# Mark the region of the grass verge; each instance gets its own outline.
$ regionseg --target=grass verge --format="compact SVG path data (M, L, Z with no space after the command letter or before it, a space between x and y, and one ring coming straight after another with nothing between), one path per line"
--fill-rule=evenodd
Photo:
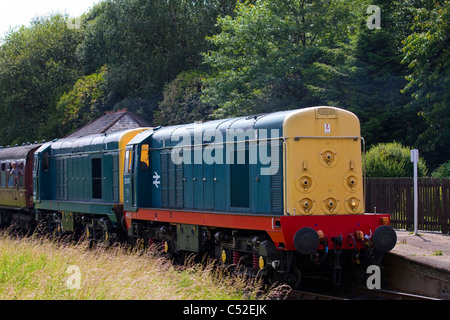
M182 300L186 299L199 300L257 299L266 298L271 294L261 295L261 285L256 279L250 280L242 275L230 275L215 267L213 263L197 264L188 261L184 267L174 266L170 261L151 250L142 251L130 250L120 246L100 246L90 249L87 241L78 243L58 241L40 237L17 237L7 232L0 232L0 300L18 299L23 300L131 300Z

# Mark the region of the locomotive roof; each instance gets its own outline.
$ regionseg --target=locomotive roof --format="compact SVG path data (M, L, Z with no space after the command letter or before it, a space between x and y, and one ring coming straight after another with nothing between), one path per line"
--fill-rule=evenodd
M42 145L40 144L30 144L28 145L20 146L0 149L0 160L14 160L25 159L29 153L30 152L40 147Z
M183 132L190 132L193 140L196 130L201 130L202 134L210 130L218 131L225 135L226 130L241 129L245 131L249 129L280 129L280 135L282 135L282 128L284 119L290 114L299 111L297 110L293 110L289 111L282 111L271 113L246 116L210 121L202 123L195 123L164 127L154 131L153 137L153 147L167 147L177 145ZM137 141L132 141L132 143L137 143Z
M42 145L38 152L44 151L46 149L50 146L53 151L52 154L69 154L91 152L105 151L112 150L110 151L118 150L119 146L119 141L123 134L135 129L126 130L112 133L94 134L83 137L70 137L62 139Z

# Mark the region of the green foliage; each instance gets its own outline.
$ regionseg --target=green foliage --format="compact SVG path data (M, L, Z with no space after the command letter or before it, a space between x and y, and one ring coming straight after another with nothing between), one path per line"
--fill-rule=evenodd
M102 0L82 17L81 29L67 28L67 16L57 15L35 18L30 26L11 30L0 43L0 145L61 137L107 111L126 108L157 125L209 119L210 114L217 118L323 105L338 106L354 112L360 118L362 133L368 145L395 140L405 145L416 145L432 170L450 158L449 20L449 1L419 0L246 0L192 0ZM367 29L368 5L378 5L381 10L381 29Z
M408 30L409 21L406 14L402 12L403 6L400 2L380 0L382 1L371 1L367 4L378 5L381 11L381 29L368 29L364 20L361 21L360 27L354 39L355 49L355 68L350 81L350 90L351 94L343 103L360 118L362 134L369 145L382 142L389 142L394 138L406 144L413 144L416 138L414 131L422 128L421 120L417 114L418 110L411 107L406 109L405 105L409 102L409 97L402 94L401 90L406 84L404 77L407 67L401 64L402 57L401 44L404 37L404 29Z
M393 142L391 143L382 143L375 145L369 149L365 156L366 168L366 175L369 177L413 177L413 164L411 161L411 149L400 144L400 143ZM420 156L418 166L418 176L427 176L427 168L424 160Z
M1 230L0 235L0 300L7 300L185 300L213 299L218 300L262 299L277 295L276 288L267 293L261 293L262 285L258 279L249 279L243 274L227 274L218 268L213 262L202 265L187 261L184 267L174 267L171 261L160 256L155 247L145 250L131 250L127 247L113 246L109 247L101 246L92 248L87 241L74 243L59 241L53 241L44 237L31 236L19 239Z
M58 114L62 116L61 126L58 131L61 136L63 136L81 127L91 121L103 115L106 110L104 101L105 99L104 80L105 68L102 68L100 73L95 73L88 76L84 76L78 80L70 91L62 95L57 105Z
M206 74L196 71L187 71L179 74L176 79L167 84L164 91L164 99L159 105L159 110L155 112L154 122L160 125L170 125L188 123L207 120L210 115L214 112L214 108L205 103L200 100L203 86L203 79Z
M75 55L75 50L81 39L81 31L67 28L66 17L58 14L48 17L35 20L30 28L23 27L16 31L11 31L4 40L0 48L0 111L2 115L0 119L0 144L20 143L37 140L37 137L50 139L56 137L43 134L48 124L49 117L55 110L56 104L63 92L75 82L79 75L79 64ZM31 120L34 125L29 125Z
M437 169L433 171L431 175L432 177L441 178L450 178L450 160L440 165Z
M450 23L450 4L448 0L436 2L424 0L422 6L412 9L414 20L412 28L413 33L406 37L403 48L404 56L403 61L408 67L410 73L406 76L408 82L403 92L411 94L413 99L410 105L420 108L420 114L425 120L428 125L419 136L418 142L421 148L428 152L436 165L446 159L450 159L450 52L449 45Z
M235 17L228 16L217 19L221 32L209 38L216 48L204 54L204 60L216 71L206 81L207 85L204 91L203 101L220 107L214 114L218 117L248 114L303 107L319 104L336 105L343 86L343 80L347 75L347 63L349 58L346 52L348 36L351 29L349 21L355 16L351 8L352 1L343 2L337 1L258 1L254 4L247 2L236 5Z
M141 104L145 108L142 113L151 113L163 98L164 85L174 79L182 71L196 68L202 62L200 52L208 47L205 36L212 34L215 30L214 26L217 15L230 13L236 0L188 1L179 0L171 1L149 0L113 0L100 3L88 19L84 41L78 48L78 56L83 63L85 74L90 74L95 72L104 65L108 65L108 71L105 75L105 88L107 92L106 103L110 108L117 108L116 104L122 101Z

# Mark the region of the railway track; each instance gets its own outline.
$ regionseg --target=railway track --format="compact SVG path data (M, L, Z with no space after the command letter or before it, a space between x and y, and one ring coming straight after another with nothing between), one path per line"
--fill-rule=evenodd
M288 294L287 299L290 300L350 300L348 299L336 296L322 294L311 292L305 291L293 290Z
M365 300L441 300L439 299L430 297L401 292L388 290L378 289L373 289L373 290L363 287L352 287L352 288L359 298Z
M372 290L362 287L358 287L349 287L348 292L344 293L337 294L319 293L307 291L293 290L287 295L287 300L440 300L440 299L395 291L378 289L379 290Z

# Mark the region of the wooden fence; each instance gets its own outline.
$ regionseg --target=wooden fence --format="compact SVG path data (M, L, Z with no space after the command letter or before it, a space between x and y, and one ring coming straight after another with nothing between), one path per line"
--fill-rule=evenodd
M391 225L395 228L400 229L413 230L414 222L414 205L413 178L366 178L366 212L387 213L391 214ZM450 179L424 178L418 178L418 201L419 229L429 231L440 231L444 233L450 233Z

